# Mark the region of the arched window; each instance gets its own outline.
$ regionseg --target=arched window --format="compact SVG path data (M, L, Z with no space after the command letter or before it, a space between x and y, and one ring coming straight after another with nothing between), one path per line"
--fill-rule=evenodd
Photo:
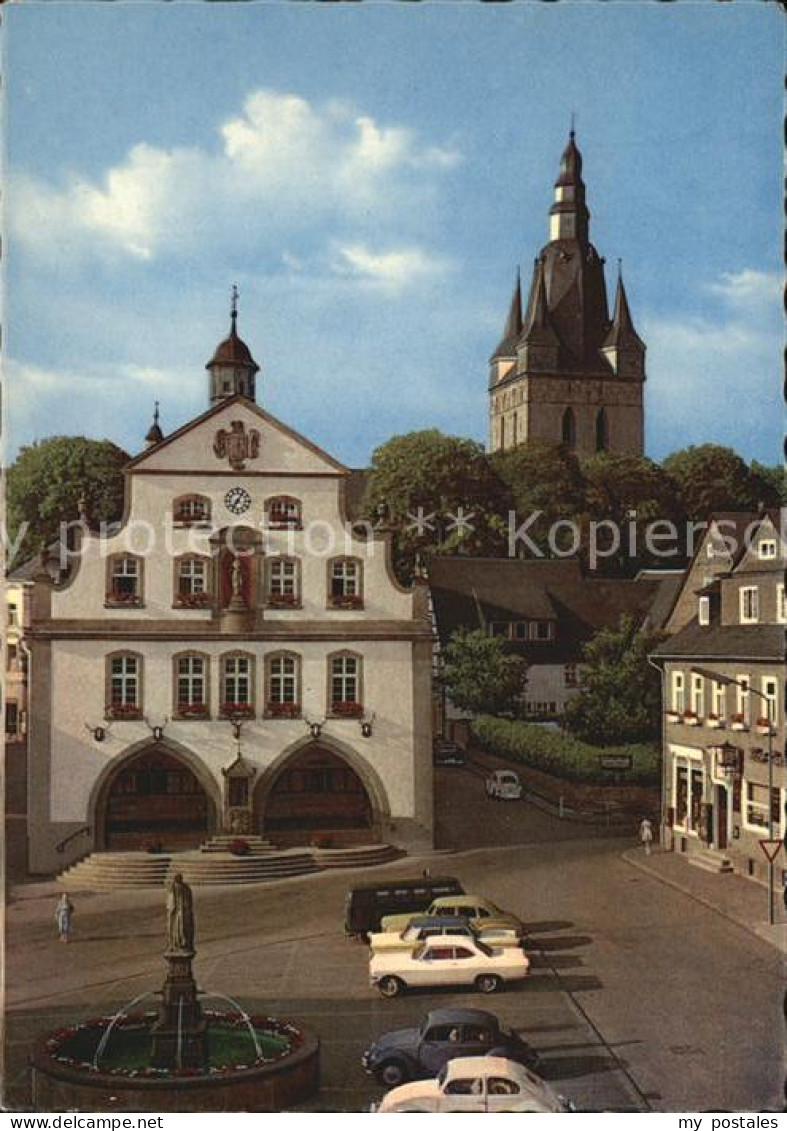
M210 582L211 559L201 555L185 555L176 559L175 566L175 583L174 604L179 607L190 608L204 608L211 603Z
M266 686L265 715L269 717L281 717L290 718L299 716L301 712L300 695L300 658L297 654L289 652L280 652L267 655L265 662L266 666L265 681Z
M177 497L173 503L173 524L181 526L186 526L209 522L211 515L211 503L207 497L199 494L190 494Z
M567 408L563 413L562 422L562 443L572 450L576 445L576 424L574 412L571 408Z
M500 441L499 445L501 450L505 450L505 417L501 415L500 420Z
M222 656L220 661L221 673L220 714L225 717L232 716L253 716L255 711L254 685L255 681L254 666L254 657L248 653L232 652Z
M362 657L349 651L332 654L328 659L329 704L329 714L341 717L357 717L364 713L362 697Z
M272 529L301 529L302 523L302 511L300 501L294 497L286 496L278 496L267 499L266 506L267 526Z
M115 554L108 559L106 604L115 607L139 607L143 600L143 561L140 557L130 554Z
M201 653L193 652L185 652L175 656L173 660L174 668L175 716L179 718L193 718L204 719L209 717L209 678L210 664L209 657Z
M114 719L136 719L142 716L142 683L143 661L139 654L126 651L122 651L109 654L106 663L106 715Z
M329 563L328 583L329 589L329 606L334 608L351 609L358 609L363 607L363 582L362 563L359 559L346 557L333 559Z
M271 557L266 564L266 575L267 579L266 594L266 602L270 607L279 608L291 608L300 606L300 564L297 559L286 557Z
M596 452L605 452L608 448L608 424L606 410L602 408L598 412L596 418Z

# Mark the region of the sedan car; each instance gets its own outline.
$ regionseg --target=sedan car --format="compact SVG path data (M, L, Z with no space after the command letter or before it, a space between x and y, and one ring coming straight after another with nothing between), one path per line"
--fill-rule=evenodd
M505 982L519 980L525 977L529 968L529 960L521 949L513 947L493 947L481 942L468 939L459 940L451 936L434 936L423 943L412 952L397 950L372 953L370 957L370 984L377 987L384 997L393 998L409 987L453 985L474 985L480 992L493 993Z
M447 916L465 918L469 920L473 926L479 929L483 928L488 932L493 928L499 935L513 932L520 940L525 932L521 921L503 911L490 901L474 895L448 896L435 898L424 914L432 916ZM417 911L408 914L404 913L382 917L381 927L383 932L399 932L405 929Z
M475 1113L513 1112L526 1113L556 1113L572 1111L571 1105L528 1068L509 1059L495 1056L450 1059L436 1079L409 1083L395 1088L386 1095L377 1109L378 1113L408 1112L413 1113Z
M361 1063L366 1072L375 1076L379 1083L388 1087L394 1087L413 1079L434 1076L451 1060L460 1057L496 1055L507 1058L532 1069L538 1064L538 1053L516 1033L502 1029L498 1020L493 1014L482 1010L449 1008L430 1011L419 1027L396 1030L382 1035L363 1055Z
M478 940L497 946L520 946L521 941L515 928L491 919L480 920L473 924L467 918L452 916L434 916L422 915L412 917L405 928L399 931L374 933L369 936L369 944L373 952L388 950L413 950L420 942L435 935L450 935Z
M433 758L435 766L463 766L465 762L464 754L456 742L446 740L442 740L435 743L433 753Z
M499 800L520 800L523 795L523 786L517 774L511 770L495 770L486 781L485 786L486 793L489 798Z

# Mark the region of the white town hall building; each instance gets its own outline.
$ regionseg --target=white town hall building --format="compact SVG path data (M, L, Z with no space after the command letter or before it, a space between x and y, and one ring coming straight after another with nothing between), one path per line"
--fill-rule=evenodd
M277 845L345 845L387 842L412 850L432 843L431 639L425 586L403 589L392 574L388 537L347 517L349 470L256 405L256 362L237 334L234 304L231 331L208 364L211 408L166 438L155 421L145 450L128 465L123 521L101 534L84 528L65 569L55 576L45 556L37 573L33 606L29 767L29 858L32 872L53 872L91 850L162 848L166 852L196 848L214 833L262 835Z

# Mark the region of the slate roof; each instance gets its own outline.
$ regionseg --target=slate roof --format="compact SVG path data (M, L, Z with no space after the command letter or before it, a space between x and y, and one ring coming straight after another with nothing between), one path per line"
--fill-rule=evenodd
M622 615L629 613L643 626L657 630L663 626L664 611L670 606L672 593L681 580L672 573L663 579L650 574L632 580L586 578L577 559L535 560L456 557L432 559L429 564L429 580L438 635L444 645L458 627L479 628L493 621L550 620L557 624L553 641L517 641L517 646L529 661L544 663L578 662L582 657L582 647L601 627L617 625Z
M660 659L683 658L709 659L756 660L783 662L785 651L785 631L783 626L766 624L744 625L722 625L700 626L696 618L683 629L657 647L653 654Z

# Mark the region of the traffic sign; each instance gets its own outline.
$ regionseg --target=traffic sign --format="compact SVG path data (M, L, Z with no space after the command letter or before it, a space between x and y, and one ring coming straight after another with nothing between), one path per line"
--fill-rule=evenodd
M773 839L762 839L758 841L769 862L772 863L782 846L781 840Z

